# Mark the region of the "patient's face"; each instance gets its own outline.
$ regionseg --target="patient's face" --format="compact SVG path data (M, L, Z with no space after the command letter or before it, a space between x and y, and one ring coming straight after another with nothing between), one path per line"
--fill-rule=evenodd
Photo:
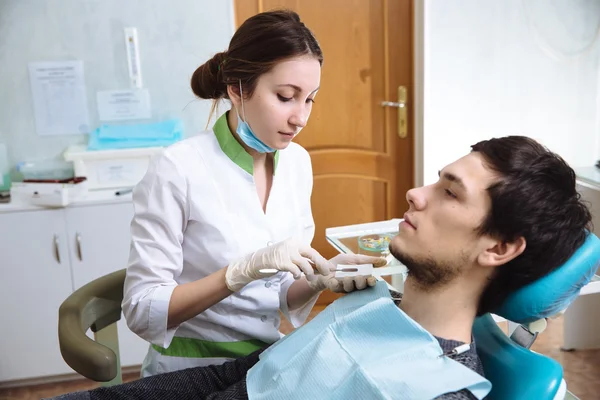
M481 225L491 206L491 201L486 189L495 181L497 175L485 166L483 159L479 153L474 152L443 168L438 181L431 185L409 190L406 195L409 207L405 215L405 221L400 224L399 233L390 243L390 250L395 257L407 265L410 271L409 275L423 287L430 288L447 283L463 272L476 265L477 256L489 246L489 240L477 234L477 228Z

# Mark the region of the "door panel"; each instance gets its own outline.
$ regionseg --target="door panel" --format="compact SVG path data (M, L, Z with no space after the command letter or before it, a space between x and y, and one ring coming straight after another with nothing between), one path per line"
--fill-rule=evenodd
M314 180L312 204L316 227L313 247L328 258L336 254L325 238L325 228L400 217L408 209L404 193L413 186L413 125L411 120L413 83L412 18L413 0L237 0L235 4L237 26L255 13L277 8L287 8L298 12L302 20L315 34L324 54L321 85L309 122L296 141L309 151L312 159ZM399 85L407 88L407 138L400 138L398 134L398 109L381 106L383 101L397 102Z
M385 219L387 213L385 200L389 185L383 181L375 181L367 177L338 175L315 177L314 185L315 191L319 196L312 197L314 220L326 220L333 226L344 225L348 218L348 214L353 215L358 224ZM328 258L333 257L337 252L332 248L321 253ZM328 202L332 207L318 207L315 203L319 201ZM322 235L319 231L316 236Z
M372 132L384 132L384 109L379 106L385 90L384 57L383 25L382 1L330 1L326 2L305 0L303 1L263 1L265 9L285 6L295 9L317 37L324 53L324 62L321 81L321 88L317 95L310 122L298 138L298 142L310 151L335 149L340 148L369 151L386 152L384 136ZM328 17L335 13L335 18Z

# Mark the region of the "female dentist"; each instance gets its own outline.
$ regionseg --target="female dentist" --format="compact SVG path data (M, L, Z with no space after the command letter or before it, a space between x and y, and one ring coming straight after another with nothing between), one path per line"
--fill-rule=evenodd
M227 51L219 53L196 70L191 79L192 90L199 98L230 101L233 108L218 119L212 129L172 145L152 161L146 174L133 191L135 214L131 227L132 243L124 290L123 310L129 328L151 344L142 368L142 377L191 367L223 363L227 360L246 355L279 339L280 312L296 327L304 323L320 292L327 288L334 291L349 291L375 284L374 278L359 277L339 282L331 271L338 264L386 263L383 259L355 255L339 255L328 261L310 247L315 230L311 209L312 174L310 156L293 139L307 123L319 85L323 56L317 40L294 12L276 11L259 14L247 20L234 35Z

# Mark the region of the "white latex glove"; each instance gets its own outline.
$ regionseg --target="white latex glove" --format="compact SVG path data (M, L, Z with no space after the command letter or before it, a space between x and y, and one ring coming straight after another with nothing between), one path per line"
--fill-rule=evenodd
M313 281L308 281L308 285L315 291L321 291L328 288L330 291L339 293L365 289L367 287L375 286L377 281L374 276L356 276L352 277L336 278L334 273L330 273L324 276L319 274ZM375 257L363 255L349 254L340 254L329 260L334 267L341 265L350 265L373 264L374 267L381 267L387 265L387 259L380 257Z
M262 273L258 270L265 269L273 269L279 271L288 271L298 280L303 272L308 279L314 279L315 267L320 274L330 274L333 265L312 248L299 242L298 240L292 238L261 249L229 264L226 273L225 279L227 287L232 291L236 292L252 281L274 275L277 272L271 273ZM309 263L308 258L314 263L314 266Z

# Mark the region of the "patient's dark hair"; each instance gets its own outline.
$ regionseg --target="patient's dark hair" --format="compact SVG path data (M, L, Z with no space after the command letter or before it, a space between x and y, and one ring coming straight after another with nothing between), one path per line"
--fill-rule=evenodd
M191 87L194 94L201 98L219 100L228 97L227 86L232 84L235 91L239 93L239 81L241 80L244 98L250 98L254 91L258 78L269 71L279 62L293 57L306 55L314 57L322 66L323 60L322 51L314 35L304 24L297 13L287 10L275 10L257 14L249 18L237 29L230 42L228 50L216 54L209 60L197 68L191 79Z
M591 230L591 213L576 190L576 176L572 168L559 156L532 139L520 136L510 136L483 141L472 146L472 151L478 152L483 156L486 166L497 173L501 177L487 189L491 199L491 210L479 229L479 233L491 236L509 242L521 237L526 239L526 248L522 254L498 268L481 296L478 308L478 315L492 312L500 306L511 293L551 272L569 259L585 240L586 234L585 229Z

